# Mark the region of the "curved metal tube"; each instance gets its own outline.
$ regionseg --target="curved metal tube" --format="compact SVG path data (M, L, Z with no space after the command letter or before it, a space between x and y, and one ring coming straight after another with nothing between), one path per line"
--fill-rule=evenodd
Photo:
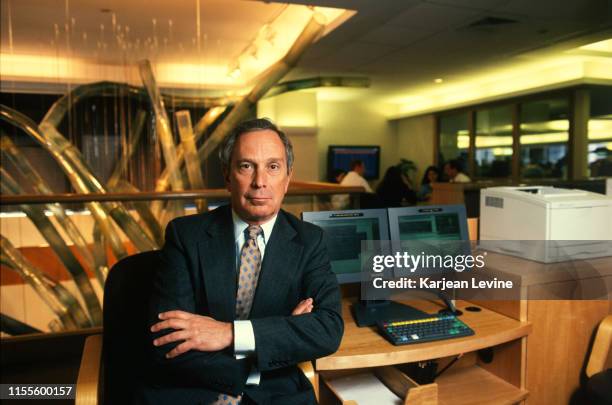
M24 115L4 105L0 105L0 118L18 127L48 150L57 162L69 179L77 191L86 194L90 192L84 181L78 174L73 166L65 157L63 151L52 142L46 139L34 122ZM110 242L112 250L116 257L126 257L127 253L119 237L114 230L107 213L101 203L95 202L91 202L86 204L92 215L103 231Z
M197 148L189 111L187 110L175 111L175 117L180 138L186 166L189 183L191 189L204 189L205 187L202 171L201 163L197 155ZM205 199L198 199L194 201L199 213L207 211L207 203Z
M78 327L87 327L91 326L90 321L80 306L72 307L63 302L49 286L45 280L45 277L41 271L32 265L22 255L4 236L0 235L0 261L8 267L18 273L21 278L32 287L39 296L57 316L62 324L64 329L75 329Z
M307 24L285 56L264 72L261 79L248 94L240 100L199 149L198 154L201 160L206 159L216 148L223 139L248 113L253 105L262 97L286 74L295 66L303 53L322 33L325 27L325 17L317 13L315 13Z
M101 325L102 321L102 308L84 268L83 268L52 223L46 216L43 208L39 206L23 205L19 206L32 222L66 268L77 286L84 300L93 324L96 325ZM7 173L5 169L0 167L1 179L0 185L3 194L19 194L22 190L15 180Z
M51 125L45 123L44 128L40 128L27 117L20 113L4 105L0 105L0 118L16 126L21 129L47 149L52 155L66 174L77 191L86 194L92 192L107 192L83 162L79 152ZM117 203L102 203L93 202L88 204L89 208L105 236L109 241L114 254L118 259L128 255L118 235L113 228L109 215L117 222L139 250L145 251L157 248L156 244L150 239L121 205Z
M104 280L99 277L100 270L99 267L104 263L96 263L95 259L88 247L85 239L77 227L71 219L66 213L61 205L56 203L46 205L47 209L52 212L57 221L77 248L86 265L95 272L102 288L104 284ZM53 194L53 192L47 184L34 168L30 164L28 160L13 143L8 136L2 134L0 142L0 149L7 158L20 172L23 179L31 184L32 188L41 194Z

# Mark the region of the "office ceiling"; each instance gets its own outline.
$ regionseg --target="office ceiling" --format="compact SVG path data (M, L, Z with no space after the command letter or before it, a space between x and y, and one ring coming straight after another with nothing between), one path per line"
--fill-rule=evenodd
M558 52L612 37L612 2L604 0L290 0L295 5L334 7L356 10L356 14L311 47L289 78L328 74L365 75L372 79L372 87L367 93L389 103L406 94L415 94L436 85L444 86L463 81L475 74L548 52ZM275 2L230 0L150 1L94 0L2 0L2 52L6 53L12 38L11 52L50 55L66 53L75 58L92 59L101 64L122 64L146 56L158 62L181 63L211 63L228 67L258 34L263 25L275 19L288 6ZM200 37L197 36L197 3L200 8ZM121 41L131 43L129 48L121 47ZM442 83L435 84L434 79L442 79Z
M303 4L334 5L342 7L351 7L359 11L356 15L329 35L321 40L307 52L296 74L328 73L363 74L372 78L375 92L386 95L388 99L433 87L435 79L443 78L443 85L460 82L480 72L549 52L559 52L596 41L612 38L612 2L604 0L433 0L405 0L351 1L297 0Z

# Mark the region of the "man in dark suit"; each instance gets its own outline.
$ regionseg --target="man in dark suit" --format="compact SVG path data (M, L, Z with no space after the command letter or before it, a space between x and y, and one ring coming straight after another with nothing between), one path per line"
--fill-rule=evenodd
M231 193L231 203L208 213L178 218L168 224L160 268L155 278L150 311L151 338L153 342L151 380L140 396L145 403L202 404L311 404L315 402L312 388L295 364L327 355L337 350L343 331L339 290L335 276L331 271L323 233L319 227L301 221L280 209L291 176L293 157L291 144L286 135L267 119L257 119L242 123L228 136L220 147L220 156L228 189Z

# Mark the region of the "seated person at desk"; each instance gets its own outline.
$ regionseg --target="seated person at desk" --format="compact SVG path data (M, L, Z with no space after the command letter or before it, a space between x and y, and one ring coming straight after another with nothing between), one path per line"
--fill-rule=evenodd
M438 181L439 177L439 169L434 166L429 166L426 170L423 177L420 188L417 195L419 201L430 201L431 197L433 191L432 184Z
M151 328L151 367L148 384L140 390L140 401L149 404L315 404L313 388L295 364L331 354L338 348L343 332L339 287L331 268L322 229L301 221L281 209L281 204L288 187L292 171L293 153L290 141L274 124L265 119L254 119L240 124L221 144L219 153L228 190L231 194L231 204L206 213L177 218L168 224L159 269L155 276L148 323Z
M366 167L364 162L360 160L353 160L350 166L351 170L344 176L340 184L344 186L360 186L364 188L367 193L374 193L367 181L363 176L366 171Z
M364 188L366 193L374 193L367 181L363 176L366 171L365 163L361 160L353 160L350 165L351 170L345 175L340 183L341 186L362 187ZM347 194L341 194L332 196L332 206L336 209L343 209L348 208L350 201L350 196Z
M462 170L462 164L460 160L456 159L452 159L446 163L444 167L444 171L447 177L451 183L468 183L472 181L469 176L465 174Z
M410 186L409 182L402 173L400 168L396 166L390 166L387 170L381 182L376 189L376 193L383 207L398 207L416 204L416 194Z

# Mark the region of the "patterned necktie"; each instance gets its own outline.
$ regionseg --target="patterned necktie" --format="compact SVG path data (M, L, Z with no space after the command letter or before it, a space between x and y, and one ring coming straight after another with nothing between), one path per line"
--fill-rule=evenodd
M240 263L236 301L235 313L238 320L243 320L248 318L251 309L259 275L261 264L261 253L257 244L257 237L262 231L262 227L253 225L247 228L247 237L240 253ZM237 405L241 403L242 395L236 397L225 394L220 394L216 400L210 405Z
M236 306L235 310L237 319L242 320L247 319L250 313L259 275L261 264L261 253L257 244L257 237L262 231L262 227L253 225L247 228L247 238L241 250L240 261L240 266L238 278L238 284L236 300Z

